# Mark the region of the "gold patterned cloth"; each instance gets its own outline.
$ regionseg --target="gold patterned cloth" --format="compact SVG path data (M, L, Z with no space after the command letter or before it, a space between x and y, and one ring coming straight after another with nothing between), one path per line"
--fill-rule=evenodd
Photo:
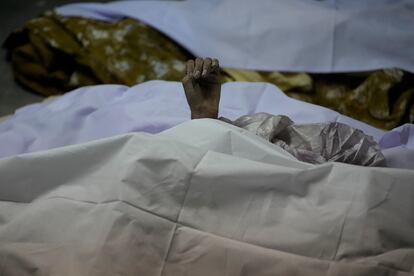
M113 23L74 17L62 17L51 13L34 19L26 23L24 27L11 34L4 45L8 50L16 79L24 85L36 92L46 96L60 94L81 86L105 83L116 83L132 85L152 79L179 80L182 76L186 60L191 57L188 53L167 37L154 29L137 21L130 19L126 19Z
M76 17L65 17L50 13L25 23L22 28L11 34L4 44L8 51L16 79L31 90L46 96L60 94L82 86L106 83L114 83L132 85L154 79L178 81L182 78L186 60L194 57L169 38L155 29L135 20L127 18L116 22L108 22ZM238 69L223 68L223 81L238 81L269 82L276 85L289 96L336 110L344 114L383 129L390 129L402 124L414 122L414 75L398 69L388 69L362 73L320 74L269 72L262 72Z

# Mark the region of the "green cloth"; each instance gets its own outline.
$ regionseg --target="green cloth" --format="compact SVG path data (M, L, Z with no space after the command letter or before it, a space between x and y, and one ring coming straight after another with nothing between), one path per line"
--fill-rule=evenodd
M184 73L186 59L195 58L172 40L153 28L133 19L124 19L117 22L107 22L75 17L65 17L49 13L26 23L21 29L11 34L4 44L8 51L16 79L31 90L46 96L61 94L79 87L104 83L113 83L131 85L154 79L180 81ZM256 81L273 83L282 89L289 96L336 110L344 114L383 129L390 129L402 124L414 122L414 75L397 69L389 69L363 73L321 74L266 72L223 68L223 81Z

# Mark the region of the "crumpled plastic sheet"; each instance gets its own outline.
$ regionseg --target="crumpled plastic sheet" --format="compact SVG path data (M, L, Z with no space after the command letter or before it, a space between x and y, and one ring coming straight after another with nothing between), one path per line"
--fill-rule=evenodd
M274 115L266 113L257 113L255 114L242 116L233 122L234 125L250 131L263 138L279 146L287 151L301 161L318 164L330 161L340 162L365 166L385 166L385 158L381 151L379 144L374 141L373 137L364 134L361 130L353 128L345 124L336 122L305 124L295 124L289 117L281 115Z

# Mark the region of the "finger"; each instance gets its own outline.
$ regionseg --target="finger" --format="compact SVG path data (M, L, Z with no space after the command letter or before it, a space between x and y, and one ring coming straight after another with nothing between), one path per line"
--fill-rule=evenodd
M201 73L203 65L203 59L199 58L196 58L195 63L194 76L196 79L200 77L201 75Z
M209 72L210 74L211 69L212 59L210 58L205 58L203 64L203 66L202 77L206 77Z
M193 93L194 92L193 79L190 75L186 75L182 80L182 82L185 92L186 95L189 95Z
M194 75L193 74L194 68L194 60L188 60L186 64L186 74L190 76Z
M211 64L212 70L213 71L219 71L219 63L218 59L214 58L212 61L212 66Z

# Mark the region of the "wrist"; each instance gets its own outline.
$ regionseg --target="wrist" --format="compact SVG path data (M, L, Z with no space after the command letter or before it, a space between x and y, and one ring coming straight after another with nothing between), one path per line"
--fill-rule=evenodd
M199 119L206 118L217 119L218 117L218 111L211 110L207 110L203 109L205 110L191 110L191 119Z

